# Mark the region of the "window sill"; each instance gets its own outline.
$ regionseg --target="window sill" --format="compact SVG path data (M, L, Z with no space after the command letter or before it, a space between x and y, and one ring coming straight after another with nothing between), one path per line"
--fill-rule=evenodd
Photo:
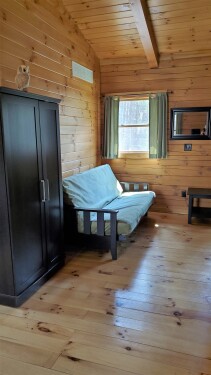
M143 152L139 151L135 152L134 151L132 152L129 151L125 152L120 152L118 156L118 158L122 158L139 159L148 159L149 157L149 152Z

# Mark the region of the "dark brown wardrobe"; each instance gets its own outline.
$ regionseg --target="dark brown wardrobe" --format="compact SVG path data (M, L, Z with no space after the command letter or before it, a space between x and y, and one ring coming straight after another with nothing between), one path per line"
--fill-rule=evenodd
M0 88L0 103L1 107L0 130L0 304L18 306L53 274L64 262L64 255L62 245L63 220L62 213L63 207L60 154L58 101L53 99L4 88Z

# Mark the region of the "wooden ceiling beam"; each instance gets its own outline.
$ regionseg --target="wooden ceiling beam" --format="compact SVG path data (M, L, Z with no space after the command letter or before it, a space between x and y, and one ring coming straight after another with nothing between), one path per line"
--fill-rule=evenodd
M138 30L141 40L150 68L157 68L159 64L159 54L157 45L153 28L151 21L149 12L148 7L146 3L146 0L129 0L130 6L131 4L131 9L135 20L136 26Z

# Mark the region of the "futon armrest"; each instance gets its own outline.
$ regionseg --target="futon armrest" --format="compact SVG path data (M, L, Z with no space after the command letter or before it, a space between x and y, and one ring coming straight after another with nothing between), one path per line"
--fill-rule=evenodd
M78 212L80 211L83 212L83 217L84 233L86 234L90 234L92 233L91 229L91 225L92 221L91 220L90 215L92 212L97 213L97 235L100 236L105 236L105 221L104 214L108 213L109 215L110 213L110 234L112 243L115 243L117 238L117 216L118 210L98 209L90 209L77 207L77 208L74 207L73 209ZM116 260L116 249L112 256L114 260L115 258Z
M130 182L132 181L128 182L120 181L120 185L121 184L123 189L125 192L134 191L148 191L149 189L149 184L146 182Z

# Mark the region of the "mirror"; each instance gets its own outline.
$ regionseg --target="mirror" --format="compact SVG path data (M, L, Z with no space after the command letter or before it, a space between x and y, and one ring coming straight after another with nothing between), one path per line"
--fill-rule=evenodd
M171 109L171 139L178 139L182 140L189 139L211 139L210 125L210 121L211 107L194 107L192 108L177 108Z

